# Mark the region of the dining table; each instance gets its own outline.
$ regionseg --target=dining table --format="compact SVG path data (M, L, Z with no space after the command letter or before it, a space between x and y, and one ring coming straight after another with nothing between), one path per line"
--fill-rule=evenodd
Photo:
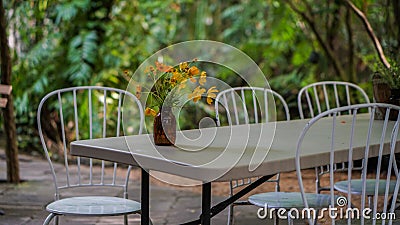
M157 171L198 181L202 186L202 203L201 216L183 224L200 224L207 225L211 223L211 218L222 211L231 204L278 173L284 172L295 171L295 160L298 138L310 119L215 127L178 131L175 146L156 146L153 141L152 134L146 134L75 141L71 143L70 154L78 156L95 158L141 167L141 225L148 225L150 220L149 201L149 171ZM314 124L305 137L302 143L301 168L305 169L328 165L331 148L332 122L332 117L325 117ZM340 140L334 145L335 157L335 163L347 162L348 156L348 140L350 136L352 121L352 115L337 116L335 140ZM232 196L212 206L211 201L211 182L223 182L252 177L261 177ZM365 139L370 120L370 114L358 114L353 143L353 160L364 158L365 146ZM370 157L376 156L379 152L380 135L374 135L370 141ZM374 129L379 132L383 125L383 121L375 120ZM390 134L388 134L384 142L390 142ZM396 145L395 152L400 152L400 145ZM389 148L385 146L384 153L389 154ZM394 121L390 121L388 126L393 126Z

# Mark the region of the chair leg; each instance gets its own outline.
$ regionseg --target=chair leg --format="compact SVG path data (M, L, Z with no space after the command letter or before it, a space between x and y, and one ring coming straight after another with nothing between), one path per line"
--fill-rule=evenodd
M372 196L368 196L367 199L368 197L368 206L371 210L372 209L373 203Z
M233 225L234 215L234 205L232 204L230 204L228 211L228 218L227 225Z
M275 209L273 217L274 221L274 225L279 225L279 221L277 209L276 211ZM290 219L289 217L288 219Z
M48 225L51 221L56 215L57 214L51 213L50 213L45 220L43 224L44 225Z
M320 192L320 182L319 175L319 171L318 167L315 167L315 174L316 178L315 182L316 188L316 193L319 194Z

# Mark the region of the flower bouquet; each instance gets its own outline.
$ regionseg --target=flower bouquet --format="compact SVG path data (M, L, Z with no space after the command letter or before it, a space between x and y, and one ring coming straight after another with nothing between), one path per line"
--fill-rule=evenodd
M211 104L216 96L217 90L216 86L213 86L207 89L205 85L207 81L207 73L201 70L196 66L197 60L195 60L188 62L182 62L175 66L170 66L159 62L155 62L155 66L151 66L145 69L146 76L151 79L153 86L147 91L148 95L145 112L145 116L154 116L153 133L154 141L156 145L174 145L176 137L176 119L172 111L173 108L179 106L182 100L190 100L196 103L204 96L206 97L206 103ZM136 85L136 94L140 96L143 88L141 85ZM191 85L188 85L190 81ZM190 87L196 87L191 89Z

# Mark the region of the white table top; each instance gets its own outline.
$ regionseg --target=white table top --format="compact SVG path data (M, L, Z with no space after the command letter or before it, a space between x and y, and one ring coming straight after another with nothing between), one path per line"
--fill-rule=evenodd
M202 181L224 181L249 177L267 175L295 170L295 154L298 138L308 120L293 120L281 122L265 124L242 125L229 127L210 128L178 132L176 144L181 147L167 146L154 146L151 135L142 135L75 141L71 143L71 154L113 161L142 167L148 170L154 170ZM323 118L310 129L303 143L302 168L309 168L329 164L329 157L332 122L332 118ZM335 162L347 161L348 143L352 117L344 116L337 119L336 140L340 140L335 144ZM366 134L368 129L369 115L360 115L357 120L354 145L354 159L362 158L364 153ZM372 135L370 156L376 156L378 152L378 146L380 135ZM381 133L382 121L374 121L374 132ZM199 137L201 131L201 138L192 141L185 139L183 135L193 138ZM387 134L385 143L389 141L390 134ZM400 152L400 145L396 146L396 152ZM200 149L207 145L201 151L195 151L196 147ZM389 127L393 127L394 122L390 122ZM276 132L273 131L276 123ZM386 153L390 150L385 148Z

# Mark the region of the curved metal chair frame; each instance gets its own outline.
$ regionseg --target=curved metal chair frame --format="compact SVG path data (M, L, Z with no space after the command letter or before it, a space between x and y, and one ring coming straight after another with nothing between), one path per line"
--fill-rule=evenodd
M343 106L348 106L360 103L370 103L368 96L362 88L353 83L337 81L323 81L321 82L317 82L306 86L301 89L298 94L298 106L300 117L301 119L308 118L312 118L324 111ZM321 194L321 191L329 191L329 187L321 186L321 178L325 175L330 173L330 166L321 166L316 168L315 167L316 179L316 192ZM333 168L335 172L346 172L348 163L341 163L339 164L335 164ZM352 95L357 94L363 98L364 102L354 102ZM363 166L362 161L361 164L353 168L353 170L362 170ZM344 89L345 95L340 97L340 89ZM305 108L309 114L304 115ZM341 112L347 114L352 114L349 110L348 112ZM304 99L306 103L304 108L303 101ZM333 100L329 98L333 96Z
M45 154L50 166L55 188L55 201L47 206L45 209L51 213L43 224L47 224L56 216L55 223L58 224L58 215L89 216L97 216L124 215L124 224L128 224L128 219L127 215L133 213L140 213L140 203L128 199L128 185L131 166L127 167L126 176L121 179L117 174L118 164L92 159L77 157L75 163L72 159L72 156L68 156L69 143L69 139L66 135L66 129L75 130L75 140L79 140L82 132L89 129L89 139L94 138L96 132L101 132L100 137L107 137L107 119L112 119L107 117L107 111L112 111L108 105L110 101L117 103L116 110L112 112L116 114L116 126L116 133L111 136L120 136L123 109L122 105L124 98L130 99L136 107L135 108L136 112L140 118L137 134L141 134L143 127L144 116L143 109L139 100L132 94L126 91L114 88L91 86L83 86L56 90L46 95L41 101L38 108L37 117L38 129L40 138ZM61 192L81 187L86 188L96 188L95 193L99 187L108 188L113 187L122 189L122 198L112 197L103 199L97 197L91 200L100 204L101 200L110 201L119 200L134 207L126 211L122 210L115 213L105 212L90 212L90 210L101 207L97 205L93 208L86 212L75 211L72 209L58 211L52 207L55 205L59 208L65 201L70 203L79 200L72 198L61 198ZM56 98L58 103L54 108L58 108L58 117L60 121L60 125L59 130L61 134L63 159L65 168L65 178L60 178L61 172L56 173L48 147L47 143L43 134L42 125L46 122L41 119L44 104L52 97ZM88 121L84 121L85 123L79 124L79 117L80 107L84 104L88 109ZM96 128L93 119L99 120L97 125L102 124L101 129L98 125ZM82 168L84 163L89 163L89 169ZM99 110L99 113L94 110L95 104ZM111 168L106 172L106 168L109 163ZM80 95L87 92L87 97ZM94 167L96 163L102 166ZM83 97L88 102L82 101ZM67 110L70 115L65 115ZM89 128L85 127L87 124Z
M354 207L352 194L362 195L359 206L360 212L368 207L367 197L369 191L372 193L373 203L371 216L376 215L377 212L390 213L394 213L400 184L400 174L396 162L396 156L395 151L399 133L400 116L397 116L397 121L391 124L389 122L389 116L392 112L400 114L400 107L392 105L380 103L370 103L342 107L329 110L318 115L310 120L303 130L298 140L295 159L297 176L302 197L305 209L310 207L310 200L305 191L301 171L301 166L302 145L305 138L309 138L308 131L323 118L332 122L331 133L331 138L327 140L331 150L330 154L326 156L329 161L330 173L329 171L330 181L329 194L313 194L316 196L329 196L330 203L320 207L335 207L337 198L334 185L335 175L334 170L335 160L334 145L339 142L344 144L349 147L348 157L347 160L349 163L348 167L352 168L355 155L355 149L361 143L365 143L365 150L363 156L364 166L359 176L360 182L355 182L354 178L358 174L353 174L351 169L347 173L346 188L347 208ZM349 137L344 140L342 135L338 141L337 127L341 125L341 121L337 118L341 113L351 111L351 126L347 127ZM365 109L369 109L369 124L367 129L356 128L358 114ZM373 151L378 153L378 162L376 165L376 172L372 173L367 170L370 156ZM390 148L389 161L385 164L381 162L385 155L384 149L385 141L390 141L390 144L385 146ZM375 112L382 109L385 115L383 120L375 120ZM362 215L360 221L356 221L346 218L346 224L353 224L359 222L365 225L366 220ZM372 139L379 140L379 146L372 149L370 146ZM384 200L378 210L378 195L384 195ZM353 186L360 184L360 193L352 193ZM378 221L383 223L392 224L393 220L389 218L388 220ZM313 224L317 221L313 218L308 218L309 224ZM333 219L329 219L333 225L338 222ZM377 220L372 220L372 224L376 224Z
M234 125L254 123L268 122L272 117L274 120L274 115L270 116L268 104L264 104L264 108L260 104L262 103L261 98L264 98L264 103L269 100L265 99L269 96L272 96L277 99L281 102L286 119L290 120L289 108L286 102L283 97L274 90L257 87L236 87L219 92L216 98L216 103L220 103L225 104L225 108L229 108L228 99L232 101L233 116L228 109L226 112L226 114L228 121L228 125ZM246 97L244 92L251 91L252 95L251 98L251 102L253 110L249 111L246 102ZM216 120L218 126L221 126L219 107L219 104L215 104ZM241 115L239 114L238 107L242 107L243 113L243 118L240 118ZM237 101L241 101L241 105L237 105ZM257 93L262 93L262 97L257 95ZM236 92L240 92L240 95L235 95ZM249 116L252 112L252 118Z
M226 112L227 121L229 125L236 125L243 124L267 122L275 117L268 111L273 109L268 107L268 98L271 97L278 99L281 104L286 120L290 120L289 108L286 102L282 96L273 90L257 87L235 87L220 92L217 96L215 102L216 121L218 126L221 126L219 107L220 102L223 105ZM230 181L230 196L234 195L235 189L251 184L260 177L254 177L243 179ZM228 225L233 224L234 216L234 206L241 205L252 205L247 201L237 201L229 206L228 217ZM280 192L280 187L279 183L280 179L280 175L278 174L274 177L266 182L275 182L275 190ZM251 97L250 101L251 107L246 103L246 93L251 91ZM234 112L230 112L230 107Z
M308 118L312 118L321 113L330 109L344 106L348 106L359 103L361 102L352 102L352 94L357 93L361 95L364 99L366 103L370 103L369 97L362 88L355 84L347 82L337 81L323 81L310 84L304 87L299 91L297 101L298 99L298 106L300 117L301 119ZM306 100L309 116L304 115L303 99L304 94ZM340 99L339 87L345 88L345 94L344 99ZM332 101L329 98L332 90L334 98ZM315 109L316 111L317 114L315 114Z

